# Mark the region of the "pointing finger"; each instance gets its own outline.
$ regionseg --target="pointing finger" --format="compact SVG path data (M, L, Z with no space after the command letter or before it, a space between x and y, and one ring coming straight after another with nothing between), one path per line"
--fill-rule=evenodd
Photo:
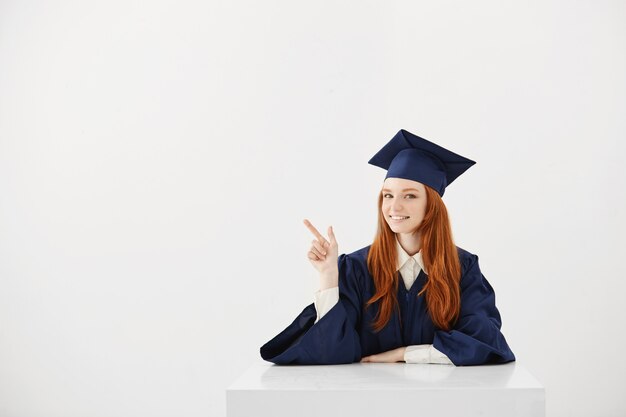
M324 245L327 243L326 239L322 236L316 228L311 224L309 220L305 219L304 218L304 223L307 228L313 233L320 242Z

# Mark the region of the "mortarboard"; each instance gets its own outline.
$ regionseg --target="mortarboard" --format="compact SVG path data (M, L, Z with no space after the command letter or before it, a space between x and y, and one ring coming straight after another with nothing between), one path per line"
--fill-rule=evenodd
M368 163L387 170L386 178L392 177L413 180L429 186L438 192L442 197L446 187L476 162L466 158L405 130L401 129L389 142L370 159Z

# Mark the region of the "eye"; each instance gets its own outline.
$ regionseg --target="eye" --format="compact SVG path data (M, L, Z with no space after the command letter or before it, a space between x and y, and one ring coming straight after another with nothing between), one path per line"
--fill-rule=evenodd
M386 198L388 197L386 196L391 196L391 194L387 193L388 194L383 194L383 197Z
M412 194L408 194L408 195L405 196L407 197L416 198L416 196Z

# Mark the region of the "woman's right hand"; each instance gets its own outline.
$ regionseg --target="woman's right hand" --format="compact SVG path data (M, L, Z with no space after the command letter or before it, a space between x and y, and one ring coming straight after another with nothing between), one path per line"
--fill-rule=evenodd
M311 224L309 220L304 219L304 223L316 238L312 242L311 250L308 253L308 257L312 265L319 271L323 278L326 277L338 277L338 245L331 225L328 229L328 233L329 239L324 238L315 227Z

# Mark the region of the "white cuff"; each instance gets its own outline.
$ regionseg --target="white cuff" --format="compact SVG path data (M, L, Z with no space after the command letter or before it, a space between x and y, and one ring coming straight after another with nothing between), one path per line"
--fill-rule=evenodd
M415 345L407 346L405 352L404 357L405 363L423 363L446 364L453 364L451 360L446 355L439 351L431 344L424 344L422 345Z
M339 301L339 291L338 287L333 287L320 291L315 292L315 301L314 303L317 314L316 323Z

